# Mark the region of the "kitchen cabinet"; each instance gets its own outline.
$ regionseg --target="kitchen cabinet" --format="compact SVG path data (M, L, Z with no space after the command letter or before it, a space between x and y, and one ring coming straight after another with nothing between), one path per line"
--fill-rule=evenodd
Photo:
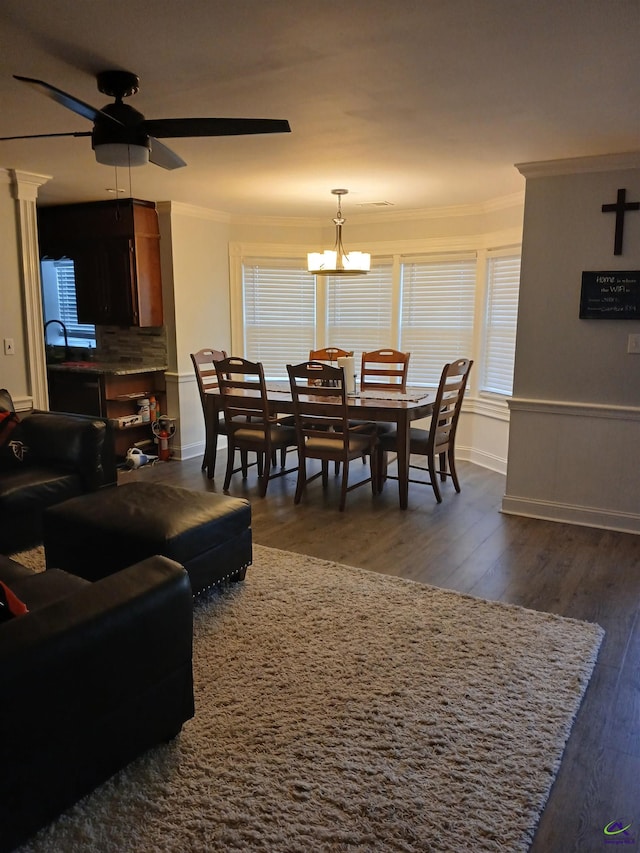
M74 261L78 322L98 325L135 326L141 327L162 326L163 318L159 228L155 203L134 199L122 199L110 201L46 207L38 212L40 257L52 259L66 257Z

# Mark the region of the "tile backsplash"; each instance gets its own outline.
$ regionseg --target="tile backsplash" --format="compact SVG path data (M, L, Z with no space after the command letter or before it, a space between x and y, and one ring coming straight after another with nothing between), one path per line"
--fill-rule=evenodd
M167 365L167 340L165 327L158 327L140 328L134 327L96 326L96 356L98 360L110 362L128 362L155 365Z

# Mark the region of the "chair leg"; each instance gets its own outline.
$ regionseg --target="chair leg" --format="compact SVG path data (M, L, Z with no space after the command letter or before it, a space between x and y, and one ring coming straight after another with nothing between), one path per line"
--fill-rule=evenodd
M450 475L457 493L460 493L461 490L459 482L455 465L454 448L453 446L449 446L447 454L448 458L449 469Z
M283 447L280 452L280 467L285 469L286 465L287 448Z
M344 512L346 501L348 482L349 461L345 460L343 463L342 482L339 511Z
M223 488L224 491L228 490L231 480L233 472L235 455L235 446L228 440L227 457L227 462L225 478Z
M210 453L210 457L208 475L209 479L213 479L215 474L215 470L217 458L217 446L218 440L216 435L215 439L212 443L212 447Z
M306 485L306 457L300 455L298 462L298 472L294 503L299 504Z
M242 476L243 480L246 480L248 475L248 453L245 449L240 451L241 459L241 464Z
M447 456L446 452L442 452L439 456L439 460L440 466L439 466L441 482L445 482L447 475Z
M437 502L441 504L442 499L438 482L437 474L434 455L432 453L427 455L427 460L428 472L430 480Z
M369 456L370 472L372 490L372 494L375 495L379 493L379 478L377 470L377 454L376 449L372 449Z
M372 458L375 453L375 473L377 484L377 493L381 493L385 484L386 480L388 461L388 452L378 447L372 453Z
M328 461L323 460L321 464L322 468L322 483L323 489L327 490L328 484Z
M271 469L272 455L268 453L263 454L264 462L264 466L262 475L259 479L259 491L260 497L264 497L266 494Z

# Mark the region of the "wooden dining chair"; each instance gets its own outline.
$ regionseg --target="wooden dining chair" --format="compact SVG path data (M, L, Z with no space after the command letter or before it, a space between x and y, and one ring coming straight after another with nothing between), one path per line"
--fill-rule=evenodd
M373 495L377 492L379 482L375 470L377 436L374 423L363 423L353 428L349 422L344 369L316 361L309 361L294 366L287 365L291 389L298 444L298 477L294 502L299 503L308 483L322 475L323 489L328 487L328 465L330 461L342 464L341 494L339 508L341 512L345 509L347 492L371 481ZM349 486L349 461L368 454L370 461L370 476ZM307 473L307 459L321 460L321 470L309 477Z
M465 390L473 361L468 359L460 359L455 362L444 364L431 416L429 429L409 428L409 445L410 455L426 456L426 465L410 464L410 469L426 470L429 480L409 478L409 482L432 486L437 502L441 504L442 500L438 479L443 483L450 476L457 493L461 490L455 464L455 442L458 422ZM377 471L380 478L379 489L381 489L385 478L397 479L386 474L387 460L387 453L395 451L397 447L397 432L393 430L380 436L377 452Z
M396 391L400 393L406 392L406 386L410 354L392 349L382 349L363 353L361 360L360 389L361 393L370 390ZM387 433L394 429L395 424L391 422L380 421L375 425L379 435Z
M396 390L404 393L406 389L407 378L410 354L392 349L379 349L378 351L362 352L360 380L361 391L373 389L380 390Z
M223 415L217 413L212 400L207 395L206 391L217 390L218 386L218 380L214 362L227 358L227 353L223 350L204 348L189 355L193 364L197 382L205 425L205 448L201 470L207 470L207 476L211 480L214 476L217 452L217 433L226 434L226 430ZM213 430L211 421L214 417L218 419L217 428Z
M243 453L255 452L257 456L259 487L259 496L264 497L270 480L296 470L298 466L288 469L283 468L274 473L271 472L276 451L297 446L296 427L279 423L277 413L270 413L262 363L232 356L215 362L223 409L227 438L227 465L223 490L228 490L233 473L241 472L246 479L246 463L239 468L234 468L236 451Z

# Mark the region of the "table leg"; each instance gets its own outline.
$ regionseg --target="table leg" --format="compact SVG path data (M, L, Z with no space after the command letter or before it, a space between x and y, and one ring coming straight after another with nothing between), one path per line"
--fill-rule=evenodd
M400 410L398 413L397 424L397 458L399 501L401 509L407 509L408 505L409 469L410 454L409 451L409 421L406 410Z

